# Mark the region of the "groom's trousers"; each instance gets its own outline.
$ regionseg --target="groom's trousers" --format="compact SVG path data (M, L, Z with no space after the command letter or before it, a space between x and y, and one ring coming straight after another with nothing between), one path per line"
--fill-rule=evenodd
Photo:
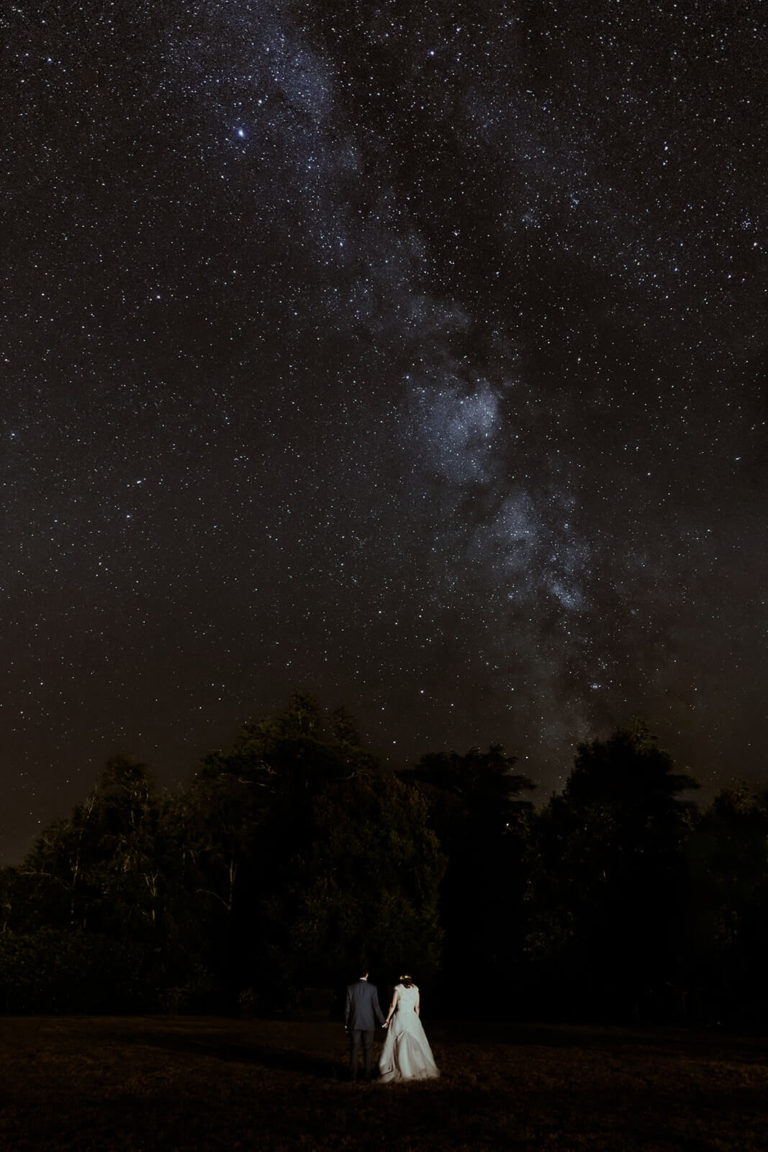
M372 1073L372 1056L373 1044L375 1029L368 1030L352 1029L350 1033L350 1079L355 1081L358 1071L361 1048L362 1048L365 1078L370 1080Z

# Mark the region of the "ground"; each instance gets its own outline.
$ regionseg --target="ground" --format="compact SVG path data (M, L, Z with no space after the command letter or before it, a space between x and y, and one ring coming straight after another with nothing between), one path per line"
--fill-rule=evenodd
M0 1018L0 1152L212 1152L240 1150L343 1152L350 1150L405 1152L476 1152L481 1149L611 1152L761 1152L768 1147L768 1039L691 1031L424 1022L442 1073L439 1081L406 1085L347 1083L344 1030L336 1021L314 1019L301 1022L191 1018Z

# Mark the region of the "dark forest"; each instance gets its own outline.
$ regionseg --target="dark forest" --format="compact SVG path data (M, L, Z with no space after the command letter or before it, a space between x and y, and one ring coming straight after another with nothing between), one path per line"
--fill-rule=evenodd
M642 722L579 747L564 792L534 804L535 786L501 747L426 754L407 771L386 771L364 745L347 711L328 712L308 696L295 695L284 712L246 725L231 748L208 754L187 787L160 791L146 766L122 757L109 760L93 790L68 818L48 826L21 865L3 869L0 985L5 1013L188 1012L299 1016L317 1008L335 1013L342 986L366 964L382 987L407 968L429 992L433 1014L449 1018L500 1014L509 1019L591 1020L624 1023L668 1022L746 1027L765 1022L764 975L768 959L768 797L740 789L723 791L704 807L695 803L696 780L679 772Z

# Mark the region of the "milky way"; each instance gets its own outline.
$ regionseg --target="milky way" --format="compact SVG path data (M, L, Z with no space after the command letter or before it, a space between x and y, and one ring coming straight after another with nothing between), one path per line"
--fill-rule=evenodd
M230 742L241 721L282 704L297 687L356 713L367 739L395 766L427 750L503 742L547 794L565 782L576 742L642 714L683 766L713 787L744 775L764 784L766 607L765 262L766 30L759 2L692 4L557 0L505 4L219 0L158 3L13 3L0 17L4 122L2 347L3 425L2 722L5 798L0 857L16 860L41 826L82 798L110 754L141 756L166 784L187 778L205 749Z

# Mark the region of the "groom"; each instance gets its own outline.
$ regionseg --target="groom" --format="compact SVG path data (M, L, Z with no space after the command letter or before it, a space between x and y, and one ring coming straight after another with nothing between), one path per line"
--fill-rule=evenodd
M375 986L368 983L368 970L366 969L357 982L349 985L347 991L345 1014L345 1026L350 1038L350 1080L355 1081L357 1076L361 1046L363 1051L365 1080L370 1080L372 1076L372 1051L376 1020L383 1026L384 1018Z

